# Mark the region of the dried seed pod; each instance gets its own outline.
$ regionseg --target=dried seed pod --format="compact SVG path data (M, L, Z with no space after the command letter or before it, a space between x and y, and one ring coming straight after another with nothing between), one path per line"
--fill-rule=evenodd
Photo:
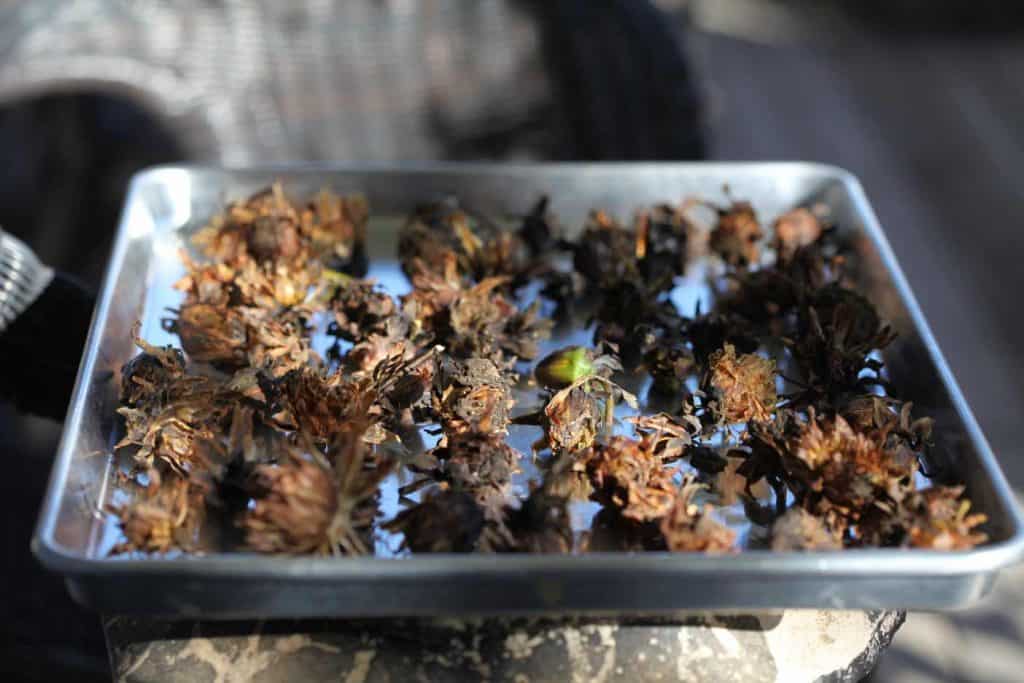
M185 368L185 360L182 352L169 346L161 348L151 346L136 337L135 342L142 352L134 356L122 366L120 376L121 383L120 400L122 404L134 407L141 407L162 400L184 374Z
M704 382L715 392L717 414L727 423L769 420L777 400L775 384L775 362L753 354L744 354L737 356L735 347L727 343L722 349L712 354L709 359L709 370Z
M204 516L205 497L202 489L179 477L172 477L159 484L155 490L141 492L129 503L108 509L118 519L124 540L111 550L112 555L128 552L165 553L175 549L190 550L196 544L198 530Z
M514 400L512 396L512 387L508 379L491 360L483 358L470 358L464 361L447 358L441 364L435 381L434 408L446 432L451 434L466 432L489 433L504 433L507 429Z
M758 263L760 259L759 241L764 236L752 206L746 202L735 202L727 209L720 209L718 221L709 238L709 248L716 253L727 263L733 266L744 266Z
M986 514L970 512L971 502L963 496L964 487L933 486L908 496L901 506L901 523L905 527L909 546L937 550L967 550L988 540L987 534L977 528L987 521Z
M673 472L665 467L661 460L646 450L640 442L625 437L613 436L606 444L593 446L579 458L586 463L586 469L594 490L591 497L603 505L620 509L623 517L639 521L648 521L662 518L672 506L675 495L675 486L672 480Z
M838 508L838 512L855 521L864 509L880 500L900 501L913 486L913 476L917 469L917 459L914 453L904 448L888 450L878 437L855 432L841 416L818 419L812 410L811 415L798 436L792 439L784 463L790 476L806 485L813 491L821 493L828 502Z
M636 235L630 230L622 226L603 211L593 211L588 218L582 234L574 246L573 263L575 270L583 276L589 283L602 289L613 289L625 281L637 279L636 262Z
M440 266L449 255L454 256L459 276L480 282L493 277L516 277L527 267L527 249L516 232L501 229L491 222L470 214L459 208L454 198L447 201L418 207L399 233L399 258L406 273L411 276L425 267L432 270Z
M823 520L798 507L793 507L776 520L772 527L771 538L771 549L776 552L782 552L802 550L838 550L843 548L841 535L830 529Z
M203 304L191 304L182 307L173 326L180 338L184 350L192 360L233 368L241 367L246 361L247 327L243 318L234 309Z
M441 552L471 552L476 550L485 527L485 519L483 511L471 494L461 491L443 489L426 496L422 501L402 511L391 521L383 526L390 531L401 533L405 536L401 547L410 549L414 553Z
M660 524L660 528L668 550L675 552L696 552L721 553L734 551L736 536L735 532L715 520L711 515L711 506L706 504L702 507L693 502L694 496L702 487L691 480L686 480L673 498Z
M821 237L823 233L823 226L817 216L806 208L797 208L785 213L778 217L774 225L774 245L781 261L789 261L799 248L810 246L816 243Z
M702 426L699 420L688 411L681 416L675 416L663 413L647 416L637 416L626 419L634 425L636 433L640 435L645 446L663 462L670 462L680 458L691 449L693 438L701 432Z
M354 342L364 341L372 335L389 336L389 322L397 313L397 306L391 295L377 289L373 281L353 281L336 288L330 302L331 309L334 313L334 321L328 330L329 334Z
M513 474L519 471L519 465L522 455L508 444L502 435L466 432L452 434L445 438L441 445L431 451L431 455L439 460L442 466L430 474L434 480L448 483L456 489L470 492L486 511L499 509L505 504Z
M254 505L245 515L241 523L245 533L245 545L256 552L296 554L317 552L326 554L330 549L329 531L338 509L338 489L330 470L322 462L293 453L284 461L275 465L260 465L256 467L250 486L255 499Z
M505 526L513 542L493 549L499 551L506 551L554 554L566 554L572 552L574 541L567 499L549 492L541 486L533 489L518 509L505 509Z

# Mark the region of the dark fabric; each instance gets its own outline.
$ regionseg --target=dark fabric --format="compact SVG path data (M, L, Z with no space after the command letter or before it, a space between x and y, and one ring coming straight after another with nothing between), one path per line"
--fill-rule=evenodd
M75 381L94 306L94 296L76 281L68 276L58 273L37 300L0 335L0 355L3 365L0 375L0 397L11 400L19 410L60 420L64 417Z
M526 0L540 22L545 57L557 87L556 95L565 114L565 133L570 141L571 158L586 160L674 160L699 159L705 156L704 136L698 90L686 60L678 26L649 2L638 0Z

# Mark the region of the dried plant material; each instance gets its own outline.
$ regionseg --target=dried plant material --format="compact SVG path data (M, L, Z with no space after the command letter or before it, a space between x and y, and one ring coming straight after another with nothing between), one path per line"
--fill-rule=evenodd
M549 355L541 364L567 365L566 370L576 377L572 382L552 395L545 407L542 415L525 416L518 422L538 424L545 428L544 444L555 454L568 453L587 448L592 445L597 437L610 431L614 423L615 404L622 402L637 410L638 406L637 398L608 378L623 368L614 355L614 348L602 344L596 352L570 347ZM539 381L543 382L548 371L542 366ZM561 384L555 377L547 377L551 384Z
M117 518L125 539L111 551L115 553L131 552L165 553L174 549L192 550L197 538L198 528L202 521L205 503L202 491L183 478L171 477L155 490L150 490L127 504L112 507L109 511Z
M709 359L709 370L706 382L715 392L717 413L728 423L768 420L775 407L777 400L775 385L775 362L754 354L744 354L737 356L735 347L727 343L722 349L712 354Z
M496 434L461 432L444 438L441 444L429 453L440 463L437 468L425 471L429 479L403 488L402 494L408 493L419 488L428 481L435 481L472 494L485 512L491 517L500 516L496 513L507 504L513 474L519 471L520 454L507 443L502 435Z
M390 531L400 533L404 536L402 547L410 550L414 553L447 552L471 552L477 549L485 527L484 513L470 493L449 489L443 489L425 496L423 501L403 510L391 521L383 526Z
M365 432L355 423L334 436L324 454L307 438L304 449L291 445L283 446L286 458L278 464L257 466L249 484L255 503L241 520L247 547L258 552L286 554L304 553L362 555L372 551L372 526L376 512L376 500L379 483L390 470L390 464L370 457L370 447L363 439Z
M682 345L673 345L652 335L649 339L645 340L643 355L643 365L652 378L652 391L663 396L675 396L685 389L685 380L695 374L696 365L691 351Z
M964 487L934 486L912 494L902 504L902 523L905 527L910 546L938 550L967 550L988 540L987 534L977 528L987 521L986 515L979 513L970 513L971 502L963 496Z
M816 417L813 412L792 445L785 462L790 476L823 495L841 515L856 521L863 509L881 499L900 501L913 485L913 476L917 469L916 454L904 448L889 450L878 436L855 432L841 416L830 419Z
M623 517L638 521L660 520L672 506L675 495L672 472L640 442L624 437L614 436L606 444L593 446L581 456L593 488L592 498L603 505L619 509Z
M257 466L250 484L255 500L252 510L247 513L242 521L246 546L258 552L295 554L316 552L322 554L329 552L330 546L328 531L338 509L338 491L332 475L325 463L298 455L291 455L281 464Z
M760 247L759 243L763 236L760 224L752 206L746 202L735 202L730 208L718 210L719 215L718 220L709 238L709 248L728 264L734 266L742 266L759 263L760 255Z
M724 553L733 551L736 538L735 532L715 520L711 515L712 507L708 504L701 506L693 502L694 495L703 487L688 479L673 497L666 513L661 520L660 529L668 549L674 552L691 552Z
M181 351L170 347L160 348L149 345L138 337L138 325L132 333L135 343L142 351L122 366L120 376L121 385L120 392L121 403L130 407L141 407L163 400L179 383L185 372L185 360Z
M774 225L774 245L780 260L785 261L791 259L798 249L815 244L821 237L823 233L823 226L817 216L806 208L797 208L779 216Z
M124 435L114 447L115 451L130 450L136 470L151 474L159 467L172 470L182 475L188 475L203 465L197 450L199 442L214 440L222 423L230 413L230 407L217 397L216 388L204 378L183 376L165 390L166 401L146 402L143 409L124 406L117 410L125 422Z
M538 342L550 335L551 321L540 317L537 304L522 311L499 291L508 281L502 277L490 277L466 288L456 269L456 261L449 255L440 274L414 262L413 291L402 299L402 311L412 324L412 335L423 343L437 344L445 347L450 354L462 358L479 357L488 358L500 364L520 358L528 361L538 355Z
M449 359L443 361L435 383L434 409L447 433L481 432L505 433L507 429L514 400L510 380L491 360L480 358L471 358L464 361Z
M855 392L871 381L861 375L866 370L879 371L882 363L870 357L871 352L886 348L895 337L895 333L881 321L873 306L860 295L835 285L829 285L816 293L813 300L800 314L801 326L798 338L790 344L793 355L801 369L802 381L809 387L809 401L821 395L834 399L845 393Z
M573 264L576 271L582 275L588 282L603 289L613 288L628 280L636 278L636 237L631 230L624 227L603 211L593 211L588 218L581 236L574 246Z
M504 510L501 534L490 533L487 549L496 552L519 552L549 554L567 554L573 551L574 535L572 530L567 498L552 493L544 487L535 487L518 508L508 508Z
M663 462L669 462L682 458L692 444L694 437L702 431L701 422L690 412L677 417L663 412L649 416L639 416L628 418L647 448Z
M114 552L197 552L207 508L240 524L246 550L279 554L345 554L445 552L733 551L737 536L715 518L714 506L734 506L777 550L880 546L962 549L984 542L983 521L959 487L916 488L917 466L931 439L932 419L914 414L883 375L879 352L895 337L869 300L852 289L857 259L840 236L802 208L774 221L774 258L761 263L762 230L751 204L737 200L721 210L711 234L697 232L685 214L697 201L642 209L629 224L593 210L576 240L557 226L544 197L516 225L498 223L449 201L420 207L400 231L399 257L412 289L399 298L365 278L368 207L364 198L322 192L307 202L296 201L276 185L227 207L194 237L196 252L180 254L186 273L175 285L184 301L163 326L180 338L182 350L151 346L132 333L140 352L121 367L119 393L123 430L115 448L121 478L131 490L128 501L111 510L125 536ZM680 312L677 285L694 286L686 269L704 238L727 266L703 269L712 308ZM546 348L529 381L521 381L522 363L538 357L555 324L540 313L554 303L559 335L574 342L591 326L596 347ZM509 442L509 423L542 429L532 465ZM574 527L571 506L590 499L601 504L588 533ZM390 521L377 520L383 497L396 490L406 508ZM536 465L543 477L522 494L512 479ZM517 397L543 401L543 408L511 420ZM713 488L704 503L692 478L677 485L685 467ZM378 541L379 530L402 536L401 549ZM618 435L619 420L633 424L636 439ZM786 394L776 395L776 359L782 369ZM621 384L645 391L645 409Z
M324 440L341 430L354 415L367 415L375 397L363 383L350 380L339 373L331 373L321 369L305 368L286 374L275 386L279 410L274 417L277 423L289 429L296 429L317 439Z
M192 360L234 368L241 367L246 361L247 329L245 321L237 310L197 303L184 305L179 311L174 330L180 337L184 350Z
M743 457L735 457L741 452L733 450L723 456L716 451L712 451L713 455L718 461L712 486L713 491L718 495L718 503L724 506L731 505L742 499L766 500L770 498L771 492L770 488L763 478L752 481L745 476L743 466L750 461ZM691 451L691 462L697 471L708 472L709 468L700 466L696 461L697 454Z
M391 333L389 323L397 314L396 302L392 296L378 289L373 281L349 280L333 288L334 292L329 305L334 314L334 320L329 333L343 339L354 342L364 341L373 336L389 337Z
M828 528L823 520L798 507L793 507L775 521L772 527L771 550L779 552L806 550L839 550L843 548L841 535Z
M505 278L502 283L511 283L522 278L531 261L529 250L523 239L523 232L503 228L482 216L474 215L459 207L458 202L453 198L445 201L418 207L400 231L398 252L399 258L406 273L411 276L425 268L440 274L439 269L448 257L453 259L459 277L478 282L497 277ZM543 221L543 205L532 214L535 224ZM535 230L529 237L540 240L543 235Z

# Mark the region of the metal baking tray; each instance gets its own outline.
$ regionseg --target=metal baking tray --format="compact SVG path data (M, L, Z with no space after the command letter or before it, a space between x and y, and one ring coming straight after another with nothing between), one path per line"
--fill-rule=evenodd
M857 179L839 168L807 163L648 163L640 164L447 164L384 166L300 166L237 170L168 165L143 172L133 178L32 548L45 566L66 576L71 595L84 604L109 613L212 618L478 614L566 612L653 613L692 610L732 611L798 607L849 609L901 608L938 609L966 605L986 594L1000 569L1020 559L1024 545L1021 515L995 459L940 352ZM181 269L176 250L227 201L242 198L278 179L300 198L325 186L339 192L361 191L368 196L374 215L400 217L422 201L453 194L473 209L494 216L521 214L545 193L564 226L579 225L589 208L601 207L624 218L641 206L695 195L724 202L723 187L751 203L765 219L798 205L823 203L856 247L860 285L900 335L884 355L889 374L899 393L936 419L935 446L926 467L941 481L964 482L977 510L988 515L989 543L966 552L878 549L814 553L781 553L753 550L730 556L659 553L597 553L575 556L481 555L421 555L398 558L283 558L236 552L170 557L109 557L111 526L97 510L116 493L110 481L116 387L112 374L135 352L129 335L133 324L142 319L144 339L169 344L160 327L170 285ZM394 220L371 223L370 254L394 271Z

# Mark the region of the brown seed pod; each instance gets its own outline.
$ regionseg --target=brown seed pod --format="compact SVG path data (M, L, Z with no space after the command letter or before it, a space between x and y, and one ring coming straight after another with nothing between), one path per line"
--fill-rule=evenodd
M117 517L124 539L110 551L113 555L128 552L165 553L175 549L193 550L196 542L198 530L204 516L205 496L202 488L194 485L184 478L173 476L161 482L155 488L137 493L131 502L110 508L109 512Z
M322 554L330 551L329 529L338 509L338 493L336 484L329 468L314 459L308 459L292 453L281 464L256 466L250 485L256 502L244 516L242 522L247 547L258 552L295 554L318 552Z
M441 363L435 381L433 401L434 409L446 433L452 434L468 432L483 433L506 433L511 411L514 402L511 383L494 362L484 358L471 358L461 361L446 357Z
M709 367L705 382L714 392L716 399L716 412L727 423L755 421L763 422L769 419L777 401L775 382L775 362L754 354L744 354L737 356L735 348L727 342L724 347L710 356Z
M764 236L752 206L746 202L735 202L729 209L719 210L718 221L709 238L709 248L716 253L728 264L734 266L744 266L758 263L760 259L760 240Z
M781 261L789 261L799 248L811 246L819 240L823 233L823 226L817 216L806 208L797 208L785 213L778 217L774 225L774 245L777 251L778 257Z
M181 307L174 327L180 338L184 350L192 360L234 368L241 367L245 362L248 330L245 321L237 311L226 307L217 307L205 304L192 304Z
M823 520L798 507L792 507L774 522L771 533L771 550L778 552L805 550L838 550L843 547L841 535L829 528Z
M401 533L405 536L401 547L410 549L414 553L441 552L471 552L476 550L485 527L484 512L470 493L448 489L442 489L426 495L422 501L404 510L383 527L390 531Z
M665 467L662 461L645 449L641 443L625 437L613 436L606 444L594 446L580 456L586 467L593 489L592 498L603 505L620 509L623 517L639 521L655 520L664 516L672 506L675 495L675 486L672 481L673 471Z
M673 498L667 512L661 521L660 528L668 550L675 552L697 552L718 553L733 552L736 538L735 532L715 520L711 515L711 506L706 504L702 507L693 502L693 497L702 487L691 480L686 480Z
M788 474L814 491L822 494L827 502L836 507L838 513L855 521L865 508L881 500L900 501L913 486L913 476L918 468L916 454L905 448L887 449L879 437L855 432L842 417L817 418L813 411L797 437L792 439L784 461Z
M933 486L908 496L901 506L901 523L905 527L909 546L937 550L967 550L988 540L987 534L977 528L987 521L986 514L970 512L971 502L963 496L964 487Z
M120 400L122 404L133 407L142 407L165 400L185 373L185 360L181 351L168 346L163 348L151 346L137 337L137 325L134 333L135 343L143 351L133 357L122 366L120 376L121 385Z

